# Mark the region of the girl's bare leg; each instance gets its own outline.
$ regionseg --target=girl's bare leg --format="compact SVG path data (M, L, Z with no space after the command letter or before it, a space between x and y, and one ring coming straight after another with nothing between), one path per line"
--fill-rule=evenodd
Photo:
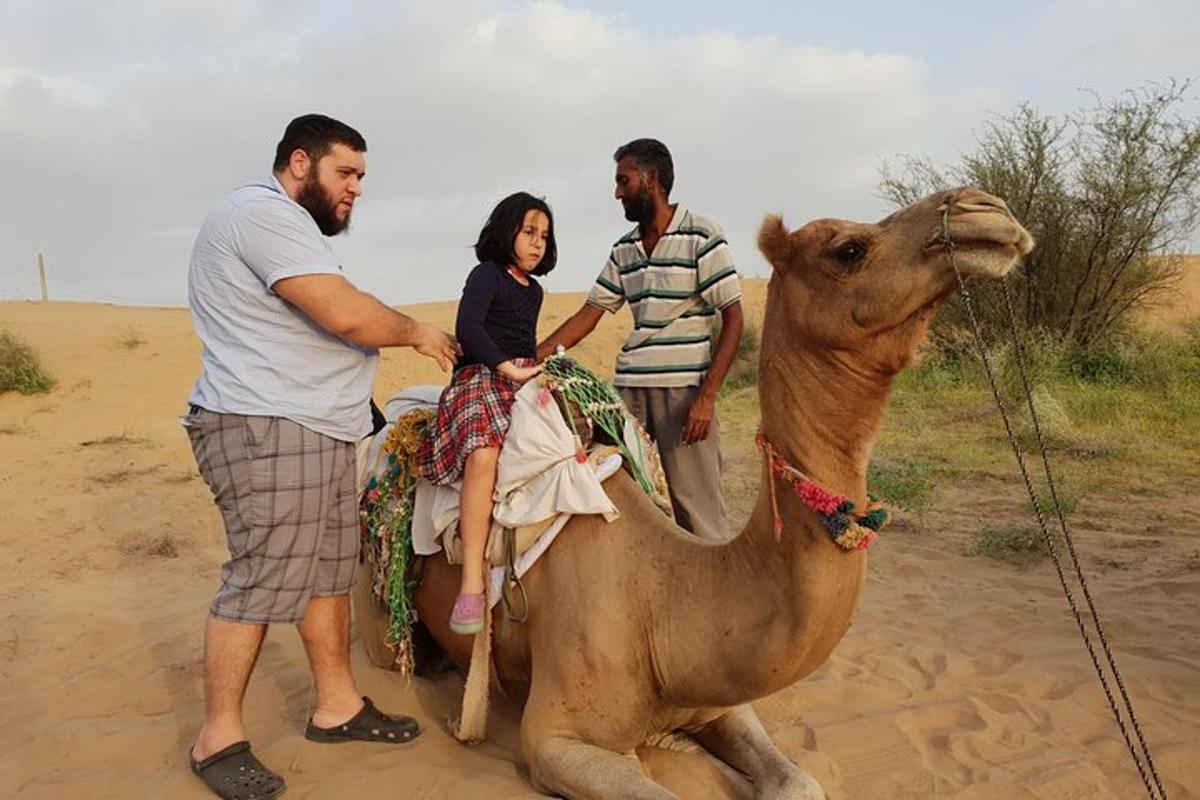
M496 479L499 447L483 447L475 450L468 456L465 467L460 504L460 519L459 524L462 541L463 559L460 593L477 594L484 592L484 554L492 517L493 493Z

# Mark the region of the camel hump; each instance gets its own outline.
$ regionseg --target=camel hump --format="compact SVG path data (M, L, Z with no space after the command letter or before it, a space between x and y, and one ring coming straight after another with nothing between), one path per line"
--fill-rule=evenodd
M781 216L777 214L768 214L764 219L759 231L757 242L760 250L775 269L783 269L791 263L795 255L796 249L796 244L784 224Z

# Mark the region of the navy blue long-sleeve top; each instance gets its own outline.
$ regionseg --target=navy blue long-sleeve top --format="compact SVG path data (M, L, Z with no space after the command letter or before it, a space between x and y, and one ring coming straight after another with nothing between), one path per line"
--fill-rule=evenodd
M503 361L515 358L536 358L536 325L543 299L543 290L533 277L527 275L528 285L522 285L504 267L492 262L483 262L472 269L465 283L457 312L456 335L463 352L456 365L456 370L472 364L482 363L493 370Z

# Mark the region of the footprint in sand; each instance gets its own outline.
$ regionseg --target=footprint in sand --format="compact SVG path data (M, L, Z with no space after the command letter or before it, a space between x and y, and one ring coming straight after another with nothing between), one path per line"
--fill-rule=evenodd
M941 705L920 708L902 713L897 720L897 725L922 756L922 760L929 771L958 787L964 787L987 778L977 776L973 764L979 761L971 741L975 734L988 728L988 724L973 708L962 705Z
M937 679L946 672L947 664L947 656L942 653L936 653L926 659L927 663L923 663L918 657L909 655L905 659L905 663L921 676L923 683L922 689L931 690L936 686Z

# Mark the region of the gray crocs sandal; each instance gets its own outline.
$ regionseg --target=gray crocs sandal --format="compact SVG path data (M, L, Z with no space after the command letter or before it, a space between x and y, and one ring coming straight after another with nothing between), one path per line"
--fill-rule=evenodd
M376 708L370 698L363 696L364 707L353 717L342 724L329 728L316 727L310 719L305 730L305 738L311 741L322 743L337 743L349 741L364 741L402 744L415 739L420 733L419 725L414 719L405 716L385 714Z
M195 760L189 753L189 760L192 771L217 795L225 800L265 800L278 797L284 793L286 785L282 777L266 768L251 752L249 741L240 741L225 748L200 761Z

